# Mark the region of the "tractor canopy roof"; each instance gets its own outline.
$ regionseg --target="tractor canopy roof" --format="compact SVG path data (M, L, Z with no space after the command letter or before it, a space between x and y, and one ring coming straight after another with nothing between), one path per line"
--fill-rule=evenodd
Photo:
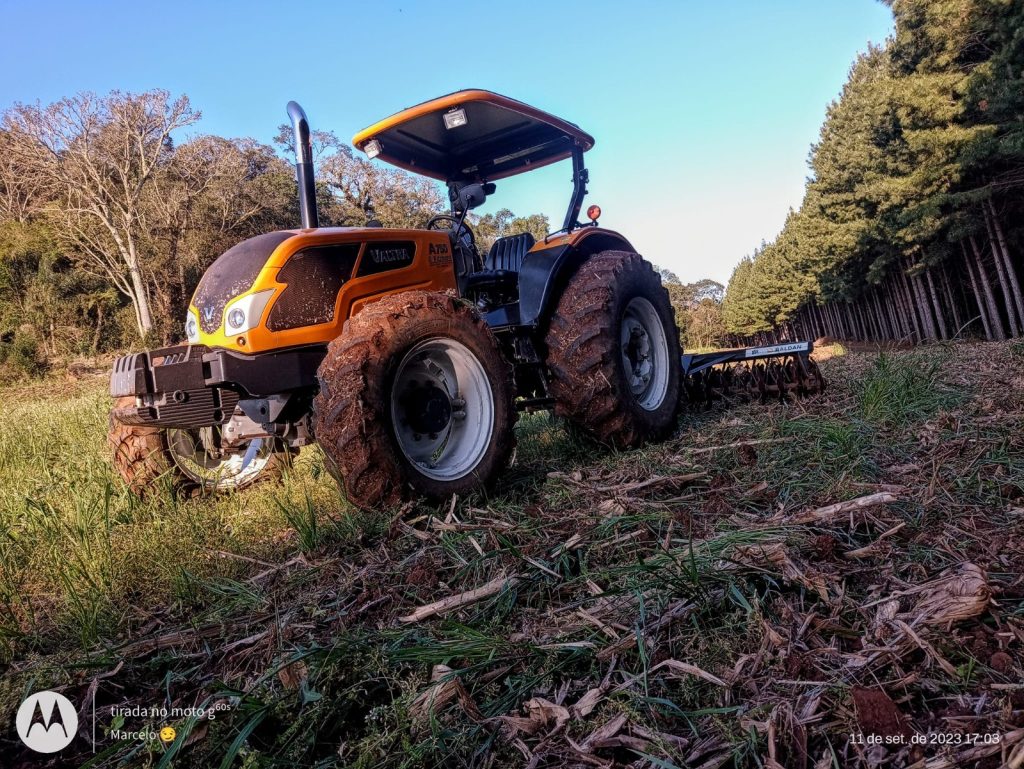
M570 157L575 146L585 151L594 146L594 139L574 124L518 101L488 91L475 89L460 91L408 108L372 125L354 136L353 144L368 155L416 173L446 181L491 181L524 172Z

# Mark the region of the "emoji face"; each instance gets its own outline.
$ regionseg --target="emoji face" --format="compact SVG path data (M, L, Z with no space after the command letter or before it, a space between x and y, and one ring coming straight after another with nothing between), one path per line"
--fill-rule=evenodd
M165 743L171 743L175 739L176 733L175 729L170 726L164 726L159 733L160 739Z

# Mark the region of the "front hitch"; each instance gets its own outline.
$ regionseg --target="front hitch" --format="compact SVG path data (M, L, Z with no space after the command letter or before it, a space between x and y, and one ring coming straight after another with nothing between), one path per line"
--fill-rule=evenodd
M116 359L111 373L110 393L113 398L135 397L135 405L115 408L115 417L124 424L165 426L184 428L198 428L222 424L231 419L239 399L238 393L228 389L209 386L204 368L204 357L210 350L202 345L180 345L171 347L131 354Z

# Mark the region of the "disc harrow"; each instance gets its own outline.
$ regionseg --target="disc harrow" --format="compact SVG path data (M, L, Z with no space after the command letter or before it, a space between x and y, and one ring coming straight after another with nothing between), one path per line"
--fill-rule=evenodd
M813 346L809 341L757 348L738 348L707 353L682 355L684 378L684 398L690 406L707 408L719 401L727 403L750 400L786 402L820 393L825 390L826 383L817 365L809 356Z

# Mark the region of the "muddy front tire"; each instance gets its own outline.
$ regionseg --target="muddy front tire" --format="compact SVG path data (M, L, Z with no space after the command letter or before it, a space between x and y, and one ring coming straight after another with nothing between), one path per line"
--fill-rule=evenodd
M343 487L350 502L364 509L393 505L416 494L436 499L469 492L491 482L506 465L513 447L515 415L511 367L505 360L491 331L472 308L440 293L413 291L386 297L371 304L346 322L342 335L331 343L317 375L321 389L314 401L314 431L329 469Z
M556 401L556 413L597 440L617 448L627 448L665 437L675 427L679 404L681 373L679 335L668 294L651 265L634 252L603 251L589 259L570 280L560 299L546 339L551 393Z
M118 398L109 416L108 441L115 469L128 487L138 494L148 493L166 479L179 492L189 495L205 491L225 492L241 489L263 481L279 479L291 460L291 452L275 440L263 439L255 446L250 442L224 457L213 458L203 449L199 431L169 429L125 424L117 418L117 410L132 407L134 398Z

